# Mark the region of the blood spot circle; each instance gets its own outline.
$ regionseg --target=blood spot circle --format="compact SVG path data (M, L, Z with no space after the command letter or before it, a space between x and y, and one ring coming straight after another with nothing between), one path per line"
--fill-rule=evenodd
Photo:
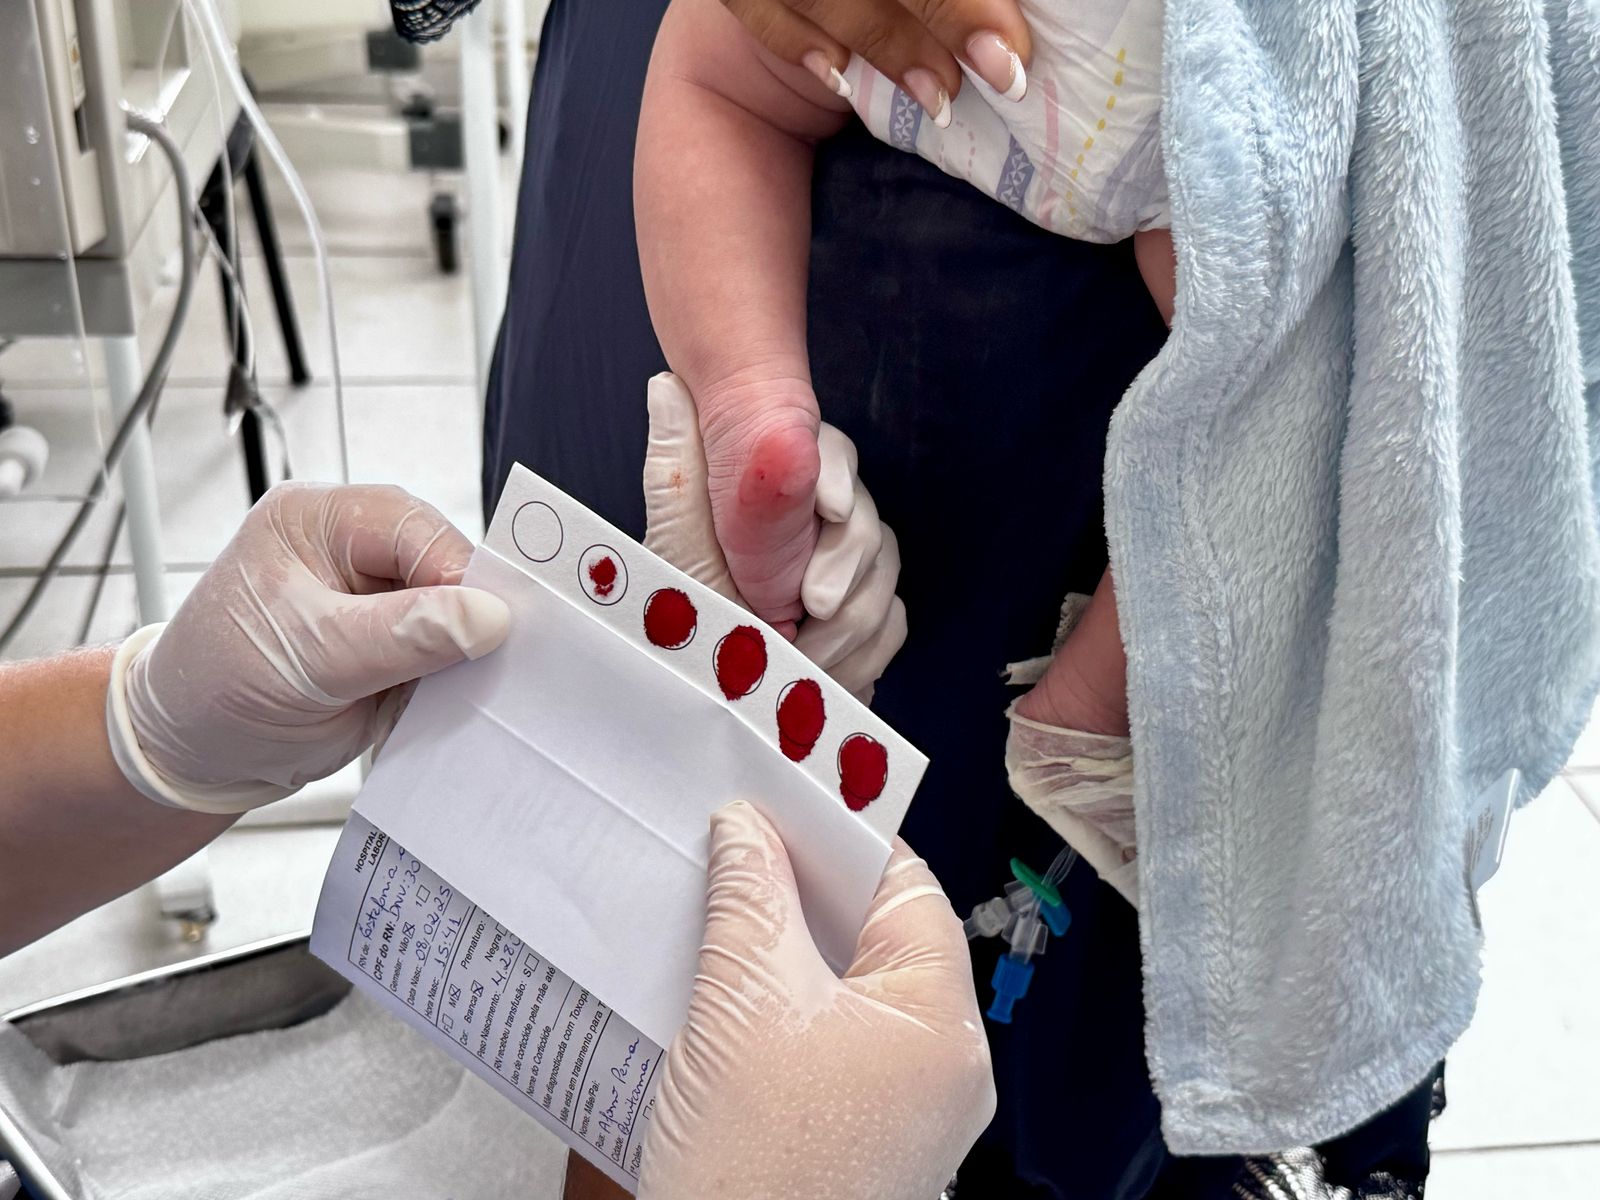
M826 717L823 695L819 684L812 679L800 679L787 684L779 695L777 706L777 721L780 748L786 757L796 762L803 761L813 750L822 732Z
M731 701L752 693L759 685L767 668L767 651L764 639L759 629L750 625L739 625L717 642L714 654L714 668L718 683L725 697Z
M681 649L692 641L697 630L697 610L685 592L676 588L661 588L652 593L645 603L643 615L644 628L647 638L652 644L665 649Z
M888 764L886 749L879 741L863 733L852 733L841 744L838 756L841 794L847 806L853 811L860 811L881 795L886 783Z
M586 595L597 604L607 606L617 603L625 594L628 583L627 567L620 554L605 544L595 544L585 550L579 561L578 572L579 581Z
M531 501L519 507L512 519L512 537L519 551L531 561L543 563L551 560L560 552L564 539L564 530L559 516L551 506L543 502Z

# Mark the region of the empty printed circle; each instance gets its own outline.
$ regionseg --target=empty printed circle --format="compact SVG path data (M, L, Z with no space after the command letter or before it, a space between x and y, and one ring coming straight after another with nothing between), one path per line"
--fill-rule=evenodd
M551 560L560 552L564 538L563 526L558 515L550 505L536 501L523 504L514 515L512 523L513 540L520 552L531 561L543 563Z
M578 568L579 581L586 595L596 603L607 606L617 603L627 591L628 577L625 562L616 550L603 544L589 546L581 556Z

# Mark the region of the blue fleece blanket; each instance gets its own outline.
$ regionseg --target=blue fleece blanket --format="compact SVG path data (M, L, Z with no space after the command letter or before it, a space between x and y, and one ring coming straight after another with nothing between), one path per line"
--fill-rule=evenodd
M1523 770L1526 799L1558 771L1586 717L1600 670L1600 546L1596 533L1595 419L1600 408L1600 5L1594 0L1167 0L1164 142L1179 263L1179 306L1169 346L1132 387L1114 418L1106 476L1109 533L1130 664L1149 1054L1170 1145L1179 1152L1264 1151L1326 1138L1352 1126L1414 1086L1467 1026L1477 997L1480 937L1464 867L1465 808L1509 766Z

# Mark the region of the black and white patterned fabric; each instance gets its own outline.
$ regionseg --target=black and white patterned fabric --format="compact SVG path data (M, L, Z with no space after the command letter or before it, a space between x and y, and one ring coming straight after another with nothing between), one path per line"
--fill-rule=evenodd
M449 31L456 19L475 8L480 0L390 0L395 27L400 36L414 43L432 42L441 38Z

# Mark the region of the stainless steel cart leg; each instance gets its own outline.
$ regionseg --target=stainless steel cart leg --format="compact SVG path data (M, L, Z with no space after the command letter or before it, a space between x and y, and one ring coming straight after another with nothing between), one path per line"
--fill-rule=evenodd
M136 587L139 618L143 624L163 621L171 614L165 588L158 499L152 447L148 425L141 421L129 438L118 468L127 510L126 520ZM136 399L143 379L138 343L134 336L104 338L103 344L113 419L120 421Z
M476 378L480 404L486 395L487 375L503 307L504 270L501 265L501 228L498 129L494 51L494 11L490 5L483 5L460 21L463 136L468 198L467 225L469 240Z
M172 614L165 587L158 502L152 446L148 426L141 422L131 435L118 468L127 508L127 521L140 621L146 624L165 620ZM162 917L178 921L180 936L196 941L215 917L212 882L207 859L203 851L153 881ZM114 417L119 420L134 403L144 378L136 337L105 338L104 347L108 384Z

